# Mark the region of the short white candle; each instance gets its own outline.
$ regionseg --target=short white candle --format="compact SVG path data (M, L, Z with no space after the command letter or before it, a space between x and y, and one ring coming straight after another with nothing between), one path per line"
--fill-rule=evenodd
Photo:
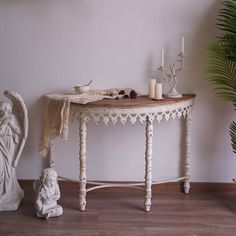
M185 48L184 42L185 44L184 40L184 36L182 36L182 54L184 54Z
M164 49L162 49L161 54L161 67L164 67Z
M149 82L149 98L155 98L155 89L156 79L150 79Z
M155 86L155 99L162 99L163 98L162 95L162 83L156 83Z

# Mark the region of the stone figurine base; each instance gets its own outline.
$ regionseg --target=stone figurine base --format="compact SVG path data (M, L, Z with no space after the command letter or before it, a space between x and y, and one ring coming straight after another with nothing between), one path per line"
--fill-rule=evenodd
M0 198L0 211L16 211L20 205L24 197L24 192L22 189L21 192L18 193L18 195L14 195L14 196L7 198L9 199L1 200Z

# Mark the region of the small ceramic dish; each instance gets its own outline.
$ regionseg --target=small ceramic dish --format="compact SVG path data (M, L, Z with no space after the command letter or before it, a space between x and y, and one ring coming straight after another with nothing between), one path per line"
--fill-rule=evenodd
M90 88L90 86L88 85L78 85L74 87L74 90L76 94L81 94L89 92Z
M75 93L80 94L86 93L90 91L90 85L92 82L92 80L90 80L90 82L88 84L84 85L78 85L74 87L74 89Z

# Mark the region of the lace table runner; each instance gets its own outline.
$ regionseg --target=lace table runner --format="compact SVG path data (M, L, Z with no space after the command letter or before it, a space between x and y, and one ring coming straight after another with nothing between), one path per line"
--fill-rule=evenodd
M57 137L67 140L68 138L68 134L70 106L71 103L85 104L105 99L113 99L120 95L119 94L120 89L114 88L116 89L98 90L94 90L87 93L79 94L47 94L43 96L43 120L42 129L39 146L39 152L42 156L46 157L48 155L50 143L53 140ZM123 89L127 95L133 89L128 88Z

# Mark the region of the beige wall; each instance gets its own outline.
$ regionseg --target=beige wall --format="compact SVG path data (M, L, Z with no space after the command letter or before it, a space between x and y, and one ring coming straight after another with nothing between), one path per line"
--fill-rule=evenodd
M24 98L29 111L30 125L30 132L27 144L17 170L19 178L36 178L45 164L37 153L37 147L41 126L41 103L40 98L42 94L54 91L70 91L74 85L87 82L92 79L94 88L125 87L132 87L144 93L147 93L147 82L149 77L160 77L156 70L160 64L160 49L165 47L167 54L166 60L173 63L181 46L181 35L185 34L186 50L186 61L184 70L179 79L179 90L186 93L195 92L197 96L193 117L192 134L192 146L191 173L193 181L230 181L236 174L235 156L232 152L228 132L229 123L235 118L235 113L230 105L216 100L212 87L208 85L202 68L207 45L215 36L216 13L220 6L221 1L215 0L69 0L33 0L29 1L17 0L0 0L0 67L1 95L5 89L13 89L19 92ZM88 179L142 180L144 173L144 127L140 125L135 126L97 127L90 125L88 139ZM167 123L155 124L153 171L153 178L159 180L178 176L181 169L178 163L181 158L181 122L177 121ZM78 145L76 129L71 129L69 143L59 140L56 143L57 169L59 174L68 177L78 177ZM71 124L71 128L75 128L75 124Z

